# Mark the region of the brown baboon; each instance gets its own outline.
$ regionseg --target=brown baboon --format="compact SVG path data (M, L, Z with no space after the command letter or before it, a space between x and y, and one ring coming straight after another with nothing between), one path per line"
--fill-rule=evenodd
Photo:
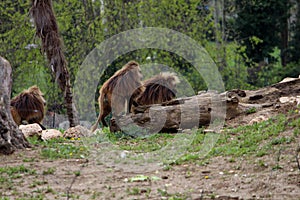
M138 105L143 105L158 104L164 102L169 101L174 98L175 98L177 92L175 88L178 83L180 82L178 77L177 77L175 73L165 72L163 72L143 82L144 90L144 92L138 97L136 101Z
M33 86L26 90L25 90L13 98L12 98L10 106L11 106L11 113L14 120L17 125L26 124L38 123L42 128L43 129L45 129L45 127L41 125L41 123L44 117L45 111L45 106L46 102L43 96L43 94L37 86Z
M98 99L99 103L99 115L96 123L92 126L91 131L93 132L97 127L99 122L101 121L103 126L107 126L107 123L105 122L105 118L111 111L114 116L118 116L123 112L128 113L130 110L134 100L143 92L142 82L141 81L142 76L139 64L134 61L130 61L124 66L119 70L110 78L104 83L99 91L100 95Z

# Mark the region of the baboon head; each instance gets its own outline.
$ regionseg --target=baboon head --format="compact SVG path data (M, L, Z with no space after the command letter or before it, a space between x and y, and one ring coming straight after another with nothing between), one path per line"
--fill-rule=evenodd
M28 89L28 93L30 93L37 99L41 102L42 102L45 107L47 103L45 99L44 100L44 95L41 91L37 86L33 86Z

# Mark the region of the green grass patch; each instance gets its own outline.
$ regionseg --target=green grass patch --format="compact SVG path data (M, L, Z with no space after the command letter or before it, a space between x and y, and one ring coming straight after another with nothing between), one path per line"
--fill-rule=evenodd
M269 120L251 125L243 126L231 129L225 129L219 136L218 140L204 160L201 160L197 152L201 150L205 136L207 136L199 129L186 154L177 160L174 164L180 164L184 162L189 162L198 160L202 163L198 164L205 164L209 158L217 156L227 156L231 157L231 161L237 157L246 156L252 156L261 157L270 154L283 145L289 144L295 141L295 137L299 136L298 126L300 126L300 120L298 119L288 123L287 117L283 115L280 115ZM294 134L291 136L286 136L282 137L278 135L288 129L294 129Z
M47 169L42 172L43 175L47 175L54 174L56 170L55 168L51 168L51 167Z
M155 151L160 149L167 145L174 137L174 134L156 134L152 135L147 138L136 138L128 140L129 139L124 139L124 138L115 143L118 144L120 148L124 150L128 150L133 151L137 153L141 153Z
M0 174L7 174L8 176L12 176L16 174L29 174L31 175L36 174L36 171L28 168L23 165L18 165L20 166L4 167L0 167Z
M172 163L164 163L167 167L170 164L179 164L185 162L189 162L197 160L201 165L205 165L210 157L221 156L230 156L230 162L235 162L237 157L246 156L251 156L262 157L271 153L282 146L294 142L296 137L300 136L300 119L289 120L283 114L266 121L245 126L241 126L236 128L225 128L222 133L204 133L202 129L194 130L181 139L187 139L191 143L181 143L186 145L184 151L185 155L182 156L177 160ZM92 137L84 139L84 141L78 140L69 140L62 138L45 141L38 140L37 138L31 138L30 143L42 146L41 151L42 157L50 159L68 158L86 158L89 154L89 149L103 142L109 142L122 150L131 151L135 153L145 153L158 151L171 144L175 144L173 148L179 147L181 144L177 137L182 138L177 134L158 133L144 137L134 137L130 134L121 132L115 133L111 133L108 128L104 128L102 132ZM209 151L204 160L200 153L206 144L208 137L217 138L216 141L213 141ZM292 131L291 135L282 137L280 134L288 129ZM137 130L132 130L136 133ZM32 160L28 160L30 163Z
M185 145L184 154L176 160L164 162L165 166L169 167L173 164L178 164L197 161L201 165L206 165L211 157L222 156L226 156L230 157L230 162L235 162L237 157L246 156L251 156L262 157L271 153L282 146L294 142L299 133L300 120L289 121L286 116L280 115L266 121L245 126L241 126L236 128L225 128L222 133L204 133L202 129L192 130L190 134L185 134L184 136L176 134L159 133L143 137L132 137L131 134L120 133L110 133L108 129L104 128L102 135L94 138L96 140L100 143L104 141L112 143L122 150L132 151L135 153L145 153L158 151L171 144L175 148L181 148L181 144ZM295 132L289 136L282 137L280 134L288 129ZM209 154L201 154L203 149L209 147ZM186 143L180 143L181 138L184 140L190 140ZM211 142L211 146L207 145L207 142ZM183 149L179 149L180 152Z
M89 153L88 149L80 139L73 139L71 140L63 138L59 138L51 139L46 141L42 141L35 137L31 137L33 138L29 138L29 142L34 145L41 146L41 148L40 153L43 158L52 159L59 159L63 158L67 159L74 158L86 158L89 154Z
M264 141L271 140L275 140L271 145L275 145L279 142L284 140L278 140L276 137L282 132L286 129L286 118L283 116L278 116L276 118L249 126L242 126L235 129L230 130L230 129L225 130L225 132L221 137L217 144L212 150L210 154L212 156L233 156L254 155L259 152L259 157L266 153L271 147L268 143L264 144Z
M23 165L19 165L17 166L12 166L0 167L0 189L7 190L12 190L14 187L14 180L23 178L26 175L35 175L36 173L36 171L27 167Z
M253 108L248 108L250 109L246 110L246 114L250 114L258 112L257 111L256 107L251 107Z

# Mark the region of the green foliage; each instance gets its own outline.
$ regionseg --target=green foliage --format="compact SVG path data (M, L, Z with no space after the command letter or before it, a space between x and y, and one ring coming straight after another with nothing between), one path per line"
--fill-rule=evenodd
M202 12L199 8L200 2L195 0L187 2L181 0L177 0L170 4L168 0L159 1L91 1L93 0L83 1L66 0L64 1L53 1L53 6L58 24L60 33L64 42L64 50L68 64L72 84L74 81L79 67L90 51L107 38L126 30L143 27L166 27L183 33L193 38L201 44L206 44L206 35L213 25L211 22L209 12ZM46 59L40 52L41 47L38 39L34 37L35 33L35 29L28 15L30 5L29 1L12 1L5 0L0 3L1 23L2 21L0 32L1 45L0 54L11 62L13 69L13 95L34 84L38 85L45 94L50 109L63 103L62 95L55 83L48 66ZM187 76L187 80L191 82L192 87L197 91L206 87L199 75L191 76L191 74L197 74L190 64L178 56L171 53L160 50L154 50L145 49L137 52L131 52L126 55L116 55L120 57L108 68L103 77L99 77L99 88L104 81L129 60L133 59L137 60L141 63L148 63L147 58L155 59L155 63L162 63ZM86 76L93 76L92 72ZM115 52L107 50L114 54Z
M55 102L62 102L61 93L59 93L56 85L47 66L46 61L40 50L41 46L34 36L35 34L35 30L28 14L30 6L29 1L11 1L5 0L0 2L0 19L1 23L0 36L0 40L1 46L0 51L0 55L6 58L11 64L13 71L13 81L12 96L15 96L23 90L33 85L37 85L45 95L46 100L50 106Z
M291 6L284 1L273 0L269 2L261 0L241 1L227 1L224 5L225 19L215 19L214 13L216 9L206 0L174 0L171 4L169 0L153 1L98 1L88 0L84 1L68 0L62 1L53 1L53 6L64 45L64 50L70 72L71 84L73 84L80 66L88 54L98 45L107 39L126 30L145 27L155 27L168 28L182 33L190 37L205 48L216 63L224 81L226 89L238 88L247 89L272 83L288 75L293 77L299 74L298 61L296 57L291 56L292 63L288 64L284 69L279 65L281 56L286 50L282 48L279 35L283 29L284 19L290 16L287 12ZM54 109L63 104L63 96L54 79L45 57L42 53L39 39L35 38L35 29L29 15L30 1L20 0L16 1L2 0L0 4L0 41L1 45L0 55L9 60L13 68L13 96L32 85L38 85L45 94L49 110L62 111L60 106L57 110ZM106 63L106 59L98 61L109 67L99 79L98 89L114 72L130 60L136 60L144 66L143 71L145 78L154 73L151 69L154 62L167 66L182 76L190 85L194 91L184 95L194 95L197 91L204 90L208 88L201 74L199 74L189 61L174 53L159 49L141 49L122 55L118 55L118 51L114 49L105 49L106 53L116 58L113 63ZM270 65L261 69L257 69L255 64L269 56ZM298 32L294 32L293 46L290 52L297 51L297 42ZM79 100L79 104L89 104L87 97ZM94 71L89 71L85 78L90 79L94 75ZM96 102L99 94L95 87L95 107L99 108ZM280 54L274 51L275 46L281 49ZM193 51L187 51L188 57L193 57ZM186 84L177 90L185 92ZM171 38L158 38L157 42L170 39ZM83 83L85 88L90 88L89 83ZM89 113L91 110L83 110L79 113ZM182 49L180 45L175 48Z
M279 48L275 47L271 53L269 54L270 56L274 61L274 62L262 68L262 70L258 72L257 82L256 85L260 87L270 85L276 83L280 81L286 77L297 77L300 73L300 71L299 64L291 63L285 66L282 66L281 61L281 52Z
M251 86L247 83L248 77L247 66L246 66L244 61L243 55L245 52L245 47L240 45L236 42L237 41L227 42L224 48L225 53L225 59L223 63L217 63L219 67L219 69L224 81L226 90L227 89L240 88L251 88ZM218 56L220 53L214 43L208 43L207 45L206 43L206 48L214 60L217 60ZM245 58L247 56L245 55L244 55ZM226 64L224 67L224 63Z
M300 59L300 13L299 4L295 4L292 8L292 10L296 10L295 17L296 18L294 22L290 24L291 29L290 27L292 33L291 38L289 42L289 47L287 51L288 53L290 62L295 63L299 63Z
M289 16L289 12L290 6L289 1L281 1L273 0L269 1L261 0L252 0L250 1L236 1L237 9L236 30L242 43L247 46L247 51L246 49L247 56L257 63L263 60L271 52L273 48L280 45L282 41L280 37L280 33L284 30L285 23ZM253 41L253 36L258 39Z

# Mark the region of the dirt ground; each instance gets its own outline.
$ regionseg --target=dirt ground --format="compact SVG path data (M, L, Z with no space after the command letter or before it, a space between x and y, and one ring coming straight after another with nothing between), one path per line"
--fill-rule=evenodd
M25 199L191 199L195 200L206 199L300 199L300 169L298 168L296 159L297 153L297 148L300 143L299 136L296 141L289 146L277 152L276 155L268 155L261 157L243 157L235 158L234 163L230 157L214 157L204 164L199 162L194 162L186 164L174 165L168 168L162 166L154 167L150 166L143 171L133 165L116 163L107 165L99 162L92 157L81 159L70 159L46 160L39 156L40 147L19 151L9 156L0 156L0 167L24 165L30 169L34 169L36 173L32 174L25 174L20 178L14 179L11 187L0 188L0 195L2 195L2 199L17 199L17 197ZM234 126L243 124L248 122L252 119L262 115L258 112L254 114L230 121L228 121L227 126ZM265 118L275 114L273 110L266 112L264 111ZM281 135L288 135L293 134L287 130ZM44 173L50 169L56 169L49 173ZM277 114L284 111L278 110Z
M13 197L10 199L15 199L15 195L20 196L28 196L32 197L39 194L43 194L44 199L300 199L300 173L295 160L295 150L292 146L290 149L286 149L281 152L279 164L275 157L262 157L264 165L260 166L258 158L242 158L230 163L230 159L225 157L217 157L211 160L206 165L190 164L177 165L173 166L168 170L162 168L153 170L149 169L145 173L135 172L131 169L128 172L125 165L124 168L110 166L100 165L92 160L82 159L61 160L49 161L39 158L38 149L34 150L31 149L16 153L10 156L1 156L1 160L0 167L9 166L22 165L36 170L36 174L32 175L28 175L21 180L14 182L14 189L0 192L7 197ZM136 177L141 174L149 178L138 181L131 181L131 178ZM45 175L44 171L50 168L55 169L55 173ZM272 168L278 163L282 168L275 170ZM39 186L32 187L34 182L43 182ZM31 158L35 158L33 163L23 162ZM80 175L74 175L80 170ZM154 180L150 177L158 177Z

